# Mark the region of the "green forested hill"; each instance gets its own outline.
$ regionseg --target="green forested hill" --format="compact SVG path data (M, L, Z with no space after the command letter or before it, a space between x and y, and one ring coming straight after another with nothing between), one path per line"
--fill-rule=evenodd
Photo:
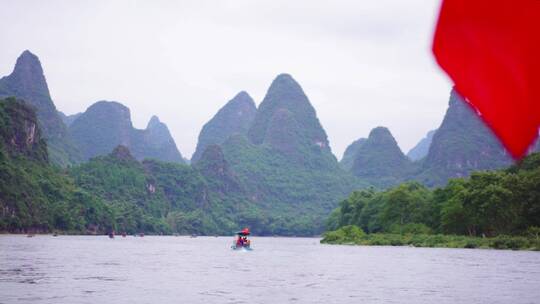
M221 168L210 165L212 156L204 156L198 170L186 165L148 160L141 162L132 157L128 149L122 146L117 147L112 154L95 158L86 163L63 170L49 164L46 141L41 137L41 132L34 111L23 102L10 98L0 102L0 231L19 232L49 232L54 230L77 233L104 233L114 230L118 232L175 233L228 234L239 228L253 210L244 205L241 190L218 186L232 182L223 177L223 170L227 165L222 157Z
M321 232L326 214L335 207L340 197L345 197L353 188L365 185L349 173L342 169L331 152L327 136L318 119L315 110L300 86L290 75L281 74L273 81L257 111L254 121L248 132L248 136L234 135L222 144L224 155L232 170L238 177L253 205L260 207L261 212L255 215L254 221L265 227L265 233L272 234L301 235L311 235Z
M492 132L481 120L458 94L454 89L450 97L449 106L442 123L435 133L427 155L422 163L421 173L415 179L429 186L440 186L445 184L450 178L465 177L474 171L499 169L510 165L512 161L509 155Z
M74 179L76 184L85 190L94 194L109 204L115 211L117 230L130 233L142 231L153 233L191 233L206 234L229 233L238 228L232 221L233 212L227 213L223 210L226 199L216 197L210 190L206 180L198 171L187 165L161 162L153 160L137 161L126 147L118 146L110 155L93 158L88 162L71 169L70 174Z
M345 171L350 171L352 168L354 161L356 155L361 146L365 143L367 139L365 138L359 138L359 139L350 144L346 149L341 160L340 159L340 164Z
M54 230L85 232L102 232L111 229L113 225L112 210L102 201L77 187L69 176L56 167L49 165L46 142L42 137L40 128L35 114L32 108L17 100L9 98L0 101L0 231L21 232L44 232Z
M354 156L351 172L359 178L366 180L371 184L377 187L383 188L391 186L403 181L413 173L413 163L402 153L395 140L388 129L384 127L377 127L371 131L368 138L357 150Z
M265 234L294 235L309 235L320 233L327 213L336 206L336 198L343 197L352 189L361 185L354 177L339 170L337 162L333 159L323 159L329 155L320 154L311 157L308 164L294 162L285 155L278 153L270 147L263 145L254 145L245 137L238 135L230 138L223 146L225 156L233 171L237 173L240 181L244 185L249 198L253 205L259 206L264 212L254 215L253 223L257 222L265 227ZM323 168L321 164L326 164Z

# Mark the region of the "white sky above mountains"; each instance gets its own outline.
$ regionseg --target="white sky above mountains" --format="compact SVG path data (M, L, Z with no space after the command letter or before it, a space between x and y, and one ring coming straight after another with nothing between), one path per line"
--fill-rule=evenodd
M17 57L27 48L41 59L52 97L57 108L67 114L79 113L98 100L114 100L130 107L134 126L144 129L150 117L155 114L168 126L182 154L189 158L194 151L200 129L225 103L241 90L246 90L259 105L271 81L280 73L289 73L300 83L316 110L319 118L328 135L333 151L339 159L347 145L361 137L367 137L371 129L377 126L388 127L405 153L430 131L440 125L448 103L451 83L436 65L430 50L432 36L440 2L436 0L357 1L279 0L258 1L254 0L132 1L18 1L0 0L0 76L11 73Z

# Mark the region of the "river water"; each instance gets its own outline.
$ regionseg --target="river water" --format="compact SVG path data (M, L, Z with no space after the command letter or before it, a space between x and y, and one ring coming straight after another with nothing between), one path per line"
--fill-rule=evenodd
M540 252L392 247L334 246L320 244L316 238L253 238L253 252L230 251L232 238L218 237L200 237L196 238L168 236L118 237L111 239L104 236L39 236L28 238L24 236L0 235L0 303L251 303L522 303L540 303Z

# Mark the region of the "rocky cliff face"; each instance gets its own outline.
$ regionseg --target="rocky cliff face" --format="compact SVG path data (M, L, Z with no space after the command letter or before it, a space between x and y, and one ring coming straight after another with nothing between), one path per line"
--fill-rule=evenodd
M367 140L359 147L354 159L352 169L352 173L358 177L367 180L372 184L378 187L386 187L394 185L404 180L412 170L412 164L402 152L394 138L388 129L384 127L377 127L371 131Z
M420 140L417 145L416 145L407 153L407 157L413 161L417 161L425 157L428 153L433 137L434 133L435 135L436 130L432 130L427 133L425 137Z
M154 116L149 123L147 129L143 130L135 129L132 124L129 108L117 102L103 101L99 101L91 106L70 125L69 130L73 139L83 155L84 159L88 159L100 155L105 155L111 152L116 146L121 145L128 147L136 158L140 160L146 158L154 158L159 160L175 162L183 162L182 157L177 148L170 134L166 125L160 122L158 118Z
M6 99L0 99L0 149L7 153L9 157L17 157L22 156L35 161L46 163L48 162L47 147L45 140L42 138L36 115L33 109L22 101L14 98L8 98Z
M0 98L12 96L23 100L28 104L35 108L40 128L43 132L43 136L47 140L52 161L63 166L80 160L78 152L74 147L68 135L66 127L62 121L51 98L41 64L37 56L27 50L22 53L17 60L14 70L10 75L0 79Z
M199 135L197 147L195 152L192 157L191 161L195 163L199 160L207 146L214 144L221 144L232 135L237 134L246 135L252 123L257 111L254 101L246 92L243 91L239 93L223 107L221 108L213 118L204 125Z
M441 125L435 133L428 153L425 159L419 180L429 185L443 185L449 178L462 177L468 176L473 171L495 169L506 167L511 163L511 158L489 128L486 127L480 119L458 94L456 91L452 91L448 109Z

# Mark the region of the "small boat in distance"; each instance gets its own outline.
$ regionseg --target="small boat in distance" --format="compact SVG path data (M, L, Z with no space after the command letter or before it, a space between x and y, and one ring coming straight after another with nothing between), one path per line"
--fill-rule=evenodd
M243 230L236 233L236 236L231 247L231 249L236 250L246 250L250 251L254 249L251 248L251 241L247 238L250 234L249 228L244 228Z
M115 235L114 231L110 231L112 232L109 232L108 237L109 235L109 238L113 239Z

